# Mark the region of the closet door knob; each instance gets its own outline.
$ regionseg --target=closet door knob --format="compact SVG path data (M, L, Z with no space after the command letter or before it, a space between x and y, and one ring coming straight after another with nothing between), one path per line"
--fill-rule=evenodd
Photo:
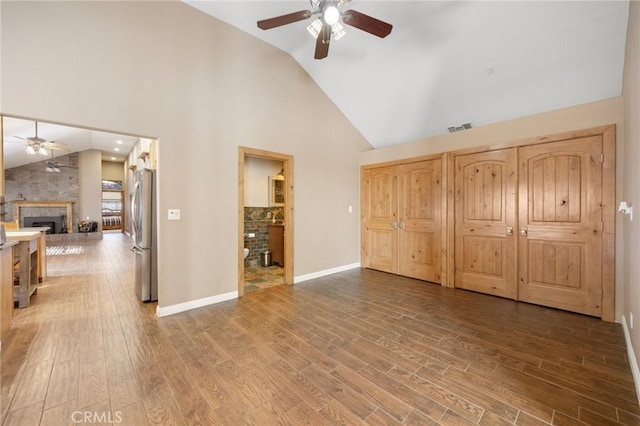
M513 227L509 226L506 229L506 235L509 236L513 236Z
M401 228L399 229L405 229L405 225L404 223L400 223L399 227Z
M520 235L523 236L527 236L528 232L527 228L523 227L521 228L520 229Z
M393 229L397 229L398 228L398 224L397 222L393 222L391 226L392 226Z

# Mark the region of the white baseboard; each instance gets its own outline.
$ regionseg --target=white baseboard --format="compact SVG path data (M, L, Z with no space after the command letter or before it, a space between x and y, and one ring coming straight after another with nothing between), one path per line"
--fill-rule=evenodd
M360 263L358 262L356 263L350 264L337 267L312 273L294 277L294 284L313 279L318 278L353 269L360 268Z
M157 305L156 312L157 317L163 317L201 307L239 298L238 297L238 291L234 291L218 295L173 305L161 307ZM312 273L295 277L294 278L294 283L297 283L349 270L359 268L361 264L358 262Z
M201 307L239 298L238 297L238 291L234 291L222 294L173 305L162 307L157 305L156 312L157 317L163 317Z
M632 371L637 396L640 403L640 370L636 356L632 345L631 338L627 324L627 321L624 315L622 315L621 320L622 325L624 333L630 366Z

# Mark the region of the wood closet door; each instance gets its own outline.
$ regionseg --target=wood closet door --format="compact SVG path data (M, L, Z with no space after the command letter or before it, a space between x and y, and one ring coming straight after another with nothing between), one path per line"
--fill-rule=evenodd
M514 148L501 150L464 155L455 158L455 287L486 293L513 299L517 298L516 289L517 264L515 227L516 219L517 150Z
M363 226L363 253L364 267L397 274L398 267L397 238L397 217L398 195L396 168L392 166L365 170L364 175L362 192Z
M519 237L519 298L523 301L601 317L602 289L602 165L601 161L602 145L601 135L564 141L524 147L520 151L520 185L519 218L521 231Z
M442 159L436 159L399 166L398 172L399 180L399 228L398 232L399 256L399 274L436 283L441 283L441 276L442 190Z

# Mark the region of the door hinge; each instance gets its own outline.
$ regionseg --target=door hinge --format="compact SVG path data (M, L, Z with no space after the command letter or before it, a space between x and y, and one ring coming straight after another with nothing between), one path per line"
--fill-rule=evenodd
M601 232L605 231L604 230L604 222L601 222Z
M600 159L602 164L603 162L604 164L604 153L601 153Z

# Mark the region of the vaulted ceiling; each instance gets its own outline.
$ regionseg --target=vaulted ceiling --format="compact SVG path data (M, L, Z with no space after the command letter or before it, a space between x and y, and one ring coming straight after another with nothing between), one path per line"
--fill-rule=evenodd
M447 132L448 127L470 122L474 127L621 95L628 1L373 1L352 1L341 6L341 10L353 9L393 24L393 32L383 40L348 25L346 37L331 42L328 57L321 60L313 60L315 41L305 29L314 18L265 31L257 28L256 21L306 9L313 10L308 1L223 1L183 0L187 4L261 39L292 55L360 132L375 148L422 139Z
M64 150L52 150L45 144L47 155L34 155L26 153L26 148L29 144L29 139L36 136L35 130L36 122L32 120L12 117L3 117L4 167L8 169L35 162L53 159L72 152L78 152L92 149L101 151L103 161L109 161L124 162L128 154L137 141L136 137L43 122L38 122L38 137Z

